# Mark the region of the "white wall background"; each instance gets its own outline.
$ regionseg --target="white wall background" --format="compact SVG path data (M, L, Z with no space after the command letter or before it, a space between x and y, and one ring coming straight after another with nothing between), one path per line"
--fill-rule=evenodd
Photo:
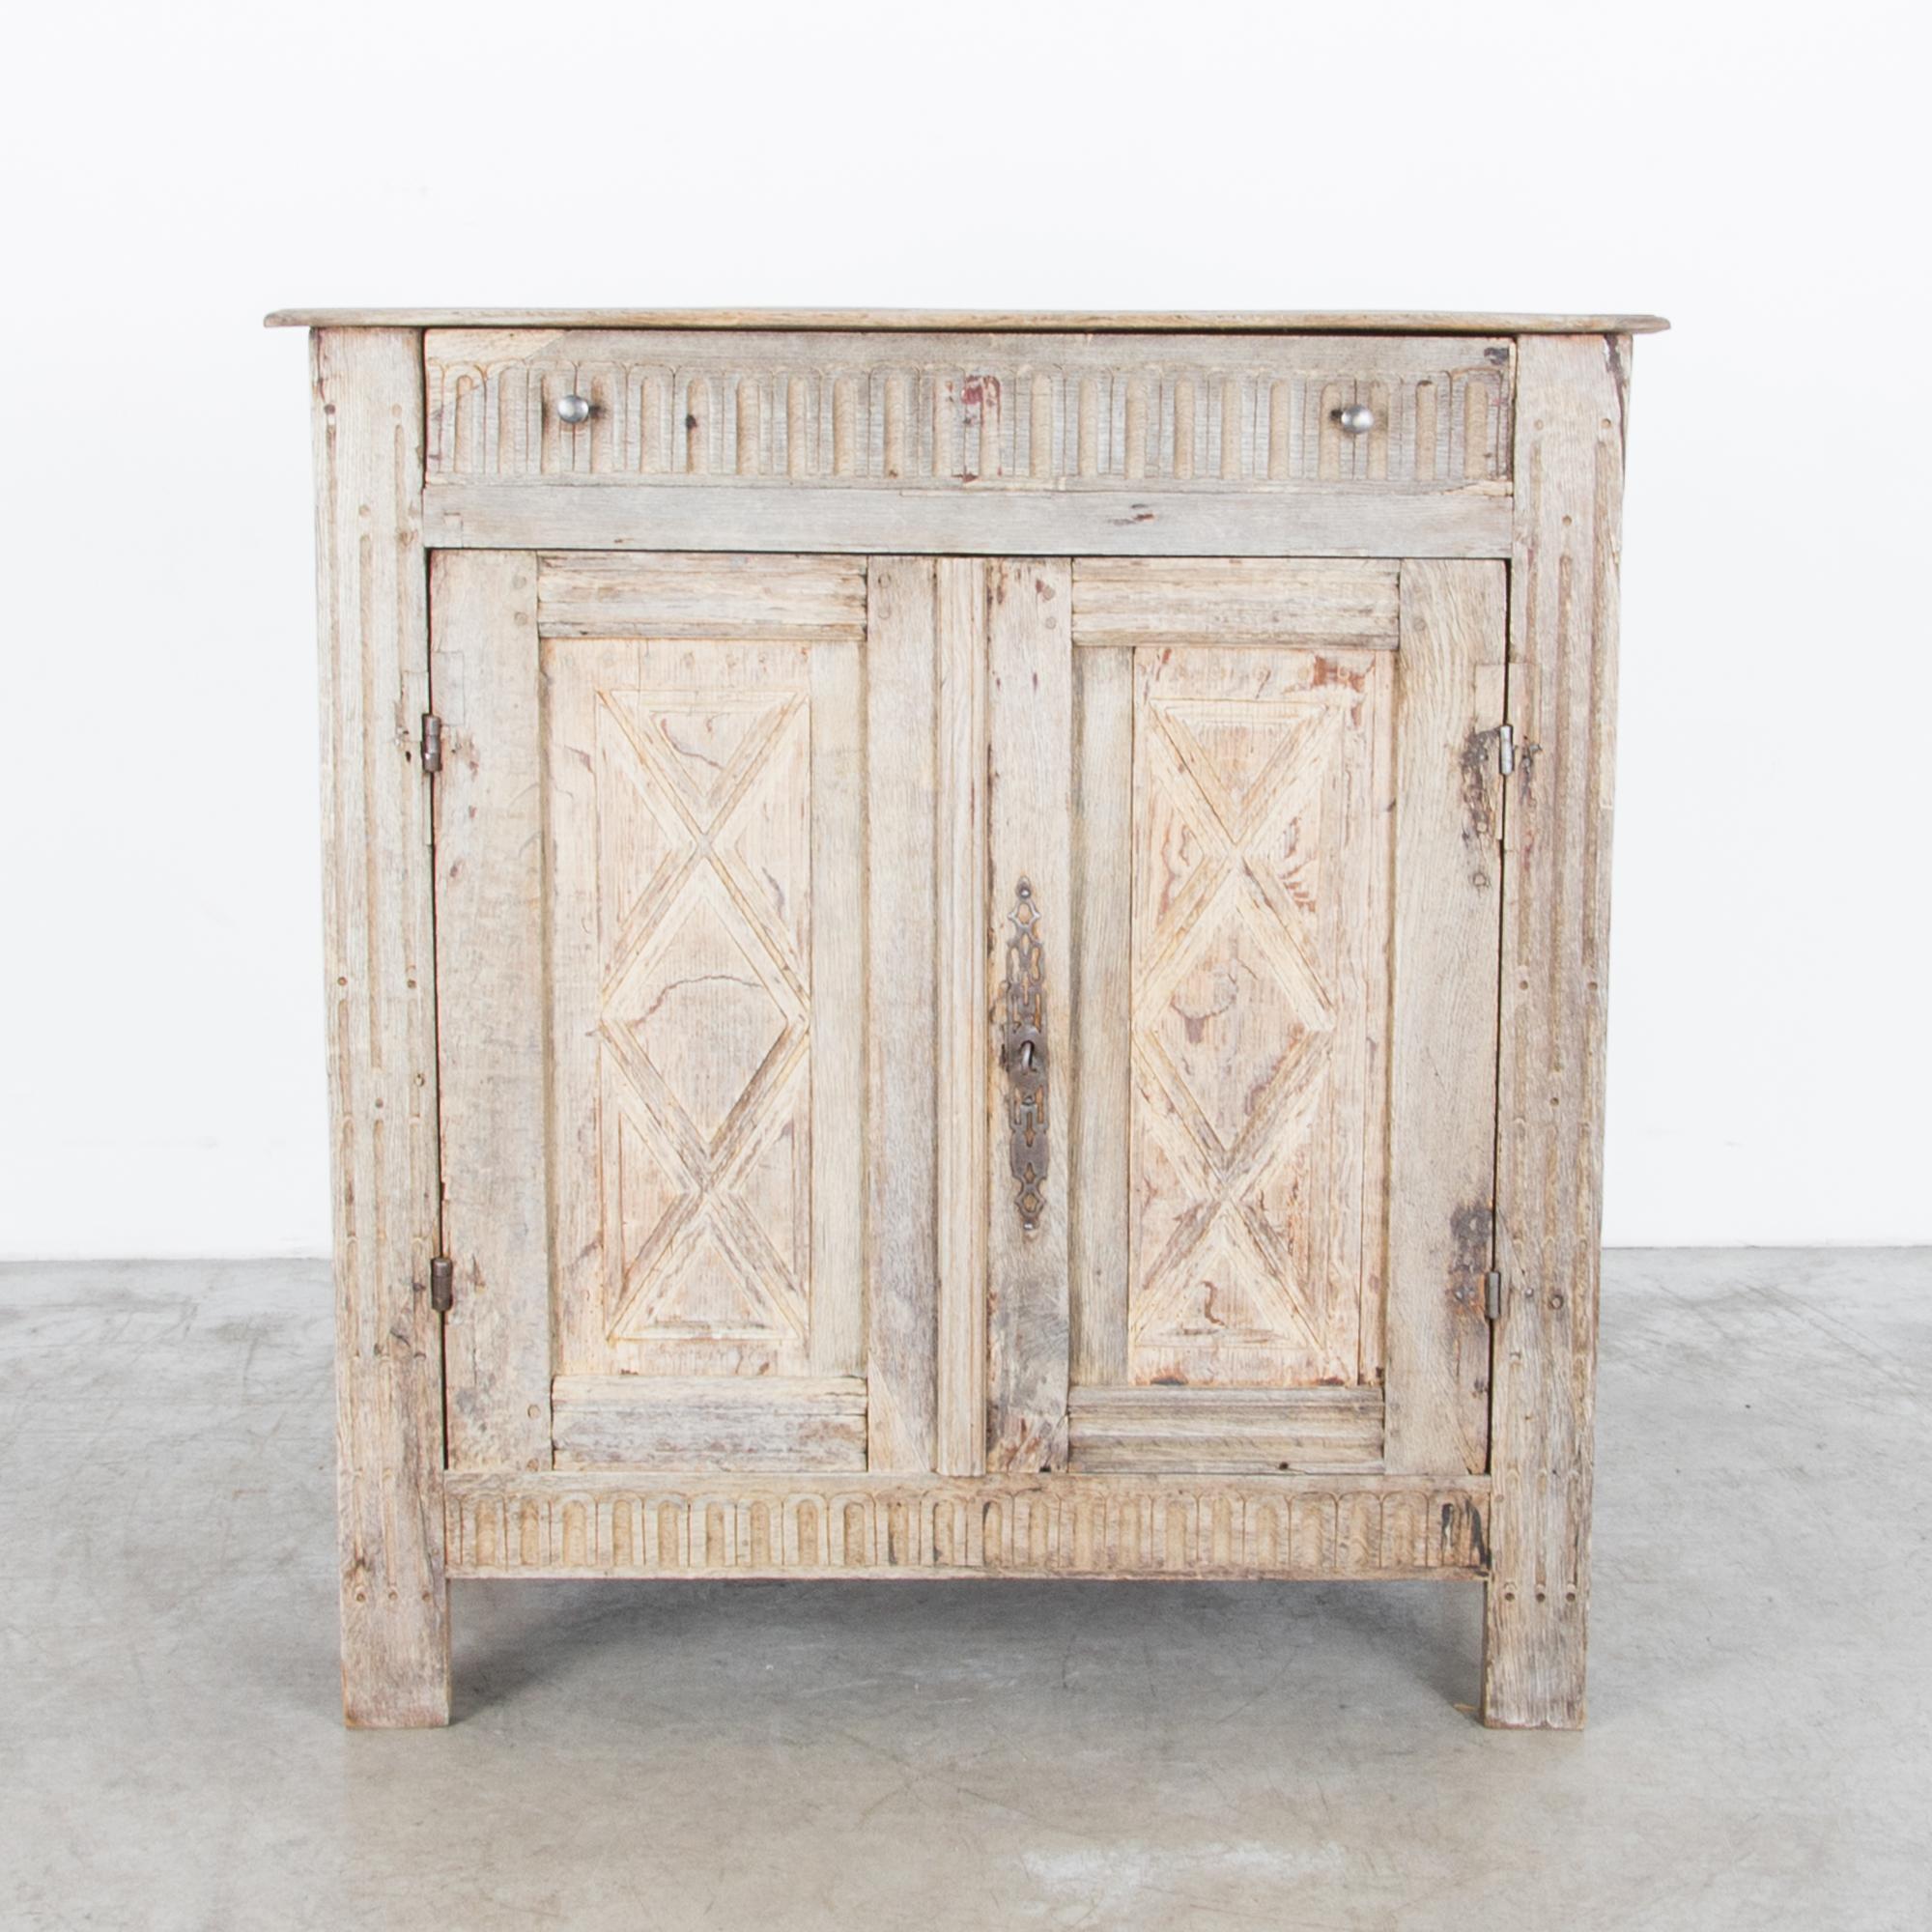
M307 401L303 338L260 330L261 312L283 303L686 303L1660 309L1677 332L1638 344L1628 526L1606 1235L1619 1243L1931 1239L1927 530L1922 57L1906 8L1759 9L1258 5L705 6L69 5L27 10L9 31L0 536L6 562L0 697L0 1252L55 1255L313 1253L326 1247Z

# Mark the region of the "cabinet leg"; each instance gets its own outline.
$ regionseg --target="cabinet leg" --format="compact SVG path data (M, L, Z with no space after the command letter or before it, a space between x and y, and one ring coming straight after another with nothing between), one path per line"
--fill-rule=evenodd
M441 1318L433 1306L429 1281L440 1236L430 796L413 736L429 707L428 592L421 530L423 390L421 336L406 329L318 330L311 340L317 480L323 736L324 918L335 1249L338 1493L345 1717L352 1725L439 1725L448 1721L448 1633L443 1557Z
M1484 1721L1506 1727L1575 1728L1583 1724L1598 1293L1617 607L1616 572L1629 342L1623 336L1523 338L1518 367L1507 712L1525 764L1506 790L1495 1236L1501 1309L1492 1330L1491 1567L1486 1623Z
M440 1476L425 1485L435 1494L411 1497L404 1483L390 1483L376 1520L392 1511L389 1536L372 1544L363 1533L371 1524L363 1511L377 1483L368 1473L343 1469L341 1624L342 1686L345 1723L357 1728L439 1727L450 1721L448 1589L440 1564L440 1520L430 1530L427 1510L441 1511Z
M1579 1729L1585 1721L1586 1622L1581 1595L1575 1590L1523 1589L1515 1579L1496 1576L1487 1586L1481 1706L1483 1722L1492 1728Z

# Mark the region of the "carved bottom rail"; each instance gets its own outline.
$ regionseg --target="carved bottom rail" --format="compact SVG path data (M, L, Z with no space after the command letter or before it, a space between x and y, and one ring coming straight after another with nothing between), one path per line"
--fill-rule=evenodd
M1119 1577L1484 1577L1489 1569L1488 1481L1382 1478L1311 1482L1058 1477L1049 1479L843 1477L821 1482L755 1479L450 1473L445 1484L448 1574L461 1577L952 1577L1004 1574Z

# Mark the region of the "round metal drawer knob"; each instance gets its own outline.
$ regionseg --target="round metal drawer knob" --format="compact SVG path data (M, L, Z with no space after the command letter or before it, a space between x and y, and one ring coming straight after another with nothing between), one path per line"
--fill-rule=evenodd
M580 394L572 393L559 397L554 407L559 419L566 424L576 426L585 422L592 413L592 405L589 399Z
M1338 412L1339 425L1345 434L1357 437L1370 433L1377 426L1373 410L1367 405L1356 403L1344 406Z

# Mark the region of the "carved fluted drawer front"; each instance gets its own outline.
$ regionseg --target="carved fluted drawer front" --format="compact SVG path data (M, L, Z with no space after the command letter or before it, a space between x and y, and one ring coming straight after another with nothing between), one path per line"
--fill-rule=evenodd
M1464 336L1378 337L794 334L461 329L427 332L428 477L521 481L550 477L769 479L871 485L1246 488L1327 481L1390 487L1500 485L1509 479L1514 353L1510 340Z

